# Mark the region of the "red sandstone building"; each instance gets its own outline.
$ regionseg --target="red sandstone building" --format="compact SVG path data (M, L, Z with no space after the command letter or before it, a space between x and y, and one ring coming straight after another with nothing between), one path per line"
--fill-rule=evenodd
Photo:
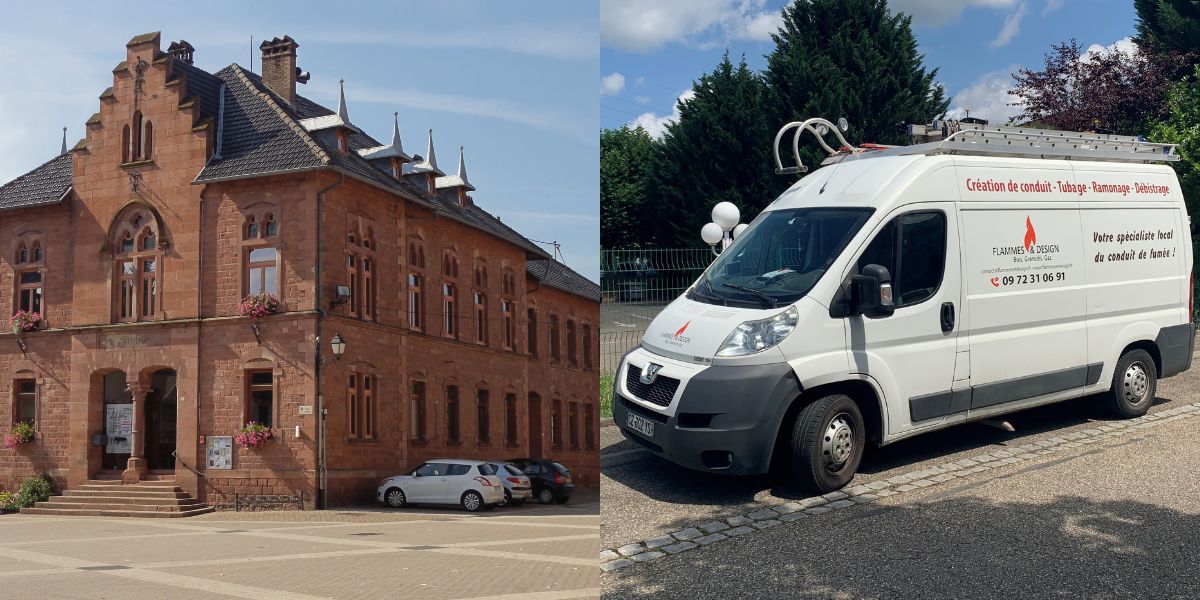
M9 489L23 476L44 470L66 489L96 479L141 480L172 477L188 493L212 505L227 503L235 495L300 494L308 507L369 502L379 480L433 457L491 458L552 457L571 467L582 485L598 484L598 288L474 203L461 154L456 174L439 171L430 135L426 156L407 154L394 127L390 143L379 143L350 121L343 96L336 112L297 95L297 44L287 37L262 43L262 76L234 64L212 74L193 66L191 45L180 41L162 52L158 32L132 38L78 145L0 188L0 308L39 312L44 318L37 331L0 334L0 430L22 420L35 423L36 440L13 449L0 448L0 484ZM270 425L274 437L258 448L221 450L249 420ZM278 313L256 320L239 315L242 298L265 290L279 298Z

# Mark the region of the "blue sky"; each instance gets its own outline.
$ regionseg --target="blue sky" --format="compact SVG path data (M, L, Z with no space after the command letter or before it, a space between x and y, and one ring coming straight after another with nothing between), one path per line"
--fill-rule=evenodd
M774 49L768 35L777 29L784 0L601 0L601 127L616 127L635 121L657 134L672 115L675 99L691 87L691 82L714 67L727 47L734 58L744 54L751 68L763 69L766 55ZM888 7L913 15L913 28L927 67L939 67L938 79L952 97L952 116L961 116L965 107L974 115L1002 123L1020 112L1004 104L1013 101L1005 92L1013 86L1010 74L1020 67L1040 69L1051 45L1075 37L1085 49L1091 45L1129 47L1126 38L1135 34L1132 0L891 0ZM838 115L811 115L832 118Z
M112 84L111 68L125 57L124 45L133 35L161 30L164 49L173 40L186 39L196 47L195 64L213 72L233 62L259 70L257 45L265 38L288 34L300 43L298 64L313 76L298 92L328 106L336 107L338 78L345 78L348 109L353 122L383 141L390 137L393 111L398 111L405 150L425 154L426 129L433 127L439 166L451 172L462 144L477 203L534 240L560 242L565 263L590 278L598 279L599 259L597 99L594 85L599 62L598 3L590 2L529 1L499 3L472 1L360 3L350 2L258 2L54 3L25 3L7 6L0 30L0 71L6 74L0 93L0 181L6 182L57 154L63 125L68 127L68 146L83 136L83 122L99 108L98 94Z

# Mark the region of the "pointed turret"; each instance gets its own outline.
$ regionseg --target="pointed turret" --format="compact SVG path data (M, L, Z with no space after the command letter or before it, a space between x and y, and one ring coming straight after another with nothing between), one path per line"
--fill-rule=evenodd
M65 155L67 152L67 146L66 139L67 127L64 126L62 130L63 132L60 153L60 155Z
M413 158L420 158L419 162L409 163L404 166L404 175L430 174L435 177L438 177L446 175L437 166L434 143L433 143L432 128L428 130L428 140L427 153L425 157L418 156Z
M468 179L465 165L464 148L460 145L460 154L458 164L458 170L456 175L439 177L436 182L436 189L444 189L461 188L466 191L475 191L475 189Z
M392 136L390 144L358 150L358 154L366 159L371 160L390 158L395 158L404 163L410 162L414 159L404 152L398 127L398 112L393 112L394 119Z
M300 125L310 132L314 132L334 128L342 128L356 132L360 131L357 127L350 122L344 92L344 80L339 80L339 97L338 108L336 114L326 115L299 120Z

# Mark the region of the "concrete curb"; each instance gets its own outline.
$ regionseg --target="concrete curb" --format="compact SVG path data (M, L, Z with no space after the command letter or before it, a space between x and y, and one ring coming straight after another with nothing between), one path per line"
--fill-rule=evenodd
M1200 401L1125 421L1105 422L1095 427L985 454L911 472L863 485L857 485L823 495L777 505L762 504L754 510L720 520L704 523L665 535L601 550L599 554L602 572L613 572L641 563L656 561L668 555L678 554L735 537L752 534L758 531L853 506L872 503L879 499L943 483L1005 465L1036 459L1056 451L1072 449L1122 436L1168 422L1200 416Z

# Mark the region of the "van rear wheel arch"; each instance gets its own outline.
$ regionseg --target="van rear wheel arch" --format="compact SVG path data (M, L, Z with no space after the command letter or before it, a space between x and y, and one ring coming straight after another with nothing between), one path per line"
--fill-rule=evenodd
M1148 340L1141 340L1129 344L1120 351L1114 359L1114 365L1122 357L1133 350L1138 349L1144 350L1150 355L1153 360L1156 371L1156 376L1161 375L1163 368L1161 354L1157 345L1154 341Z

